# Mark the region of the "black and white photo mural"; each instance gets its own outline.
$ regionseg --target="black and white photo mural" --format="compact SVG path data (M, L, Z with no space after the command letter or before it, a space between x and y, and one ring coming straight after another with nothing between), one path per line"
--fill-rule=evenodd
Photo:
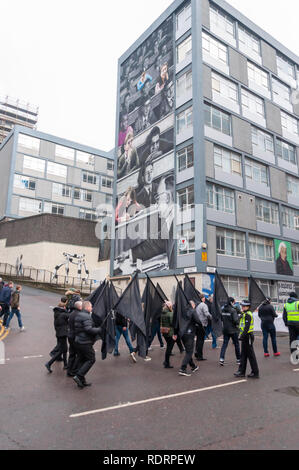
M174 126L174 68L173 45L173 21L171 16L146 40L142 43L122 65L120 73L119 114L117 169L117 195L115 215L115 244L114 275L129 275L138 269L143 272L168 270L175 268L176 260L174 237L174 196L175 186L174 163L174 141L175 137Z

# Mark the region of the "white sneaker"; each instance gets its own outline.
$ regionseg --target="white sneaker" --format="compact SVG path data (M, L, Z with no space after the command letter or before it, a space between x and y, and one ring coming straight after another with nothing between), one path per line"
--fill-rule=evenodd
M154 348L150 347L149 346L148 351L153 351L153 349Z
M137 363L137 360L134 352L130 353L130 356L133 362L136 363Z
M147 362L152 360L149 356L145 356L147 357L143 360Z
M25 327L24 326L20 328L20 332L21 332L25 331Z

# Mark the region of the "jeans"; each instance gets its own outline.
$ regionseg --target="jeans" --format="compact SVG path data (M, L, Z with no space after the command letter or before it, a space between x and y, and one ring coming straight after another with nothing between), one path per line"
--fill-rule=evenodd
M182 342L185 348L185 356L182 363L181 370L186 371L187 367L188 363L193 370L196 366L193 360L194 344L194 342L195 336L191 334L185 334L182 338Z
M230 339L232 339L232 341L235 347L235 352L237 360L240 360L241 355L239 342L238 333L234 333L236 334L224 334L223 337L223 344L220 355L220 359L225 359L225 356L226 352Z
M156 321L152 326L151 337L150 342L149 340L148 348L150 347L156 335L158 336L158 339L161 347L163 347L164 346L162 337L160 329L160 321Z
M14 315L16 315L17 316L19 328L22 328L23 326L21 316L20 310L17 308L12 308L8 318L6 322L6 327L9 327L10 322Z
M270 333L272 344L272 346L274 354L278 353L276 338L276 329L274 325L275 324L262 324L261 329L262 327L263 337L263 343L264 353L267 354L269 353L268 348L268 339Z
M114 354L117 353L118 353L118 346L120 338L123 335L125 339L127 345L130 351L130 353L134 352L134 349L132 345L129 337L128 328L124 331L122 326L116 326L116 334L115 349Z
M205 338L206 340L211 332L212 338L212 347L213 349L217 348L217 339L212 329L212 327L213 326L209 325L205 328L205 332L206 334Z

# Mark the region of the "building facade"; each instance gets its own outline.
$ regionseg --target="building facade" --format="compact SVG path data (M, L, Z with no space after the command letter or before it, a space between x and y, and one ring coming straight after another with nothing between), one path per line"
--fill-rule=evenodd
M102 207L111 206L112 201L114 166L114 156L110 153L105 152L20 126L16 126L3 142L0 148L0 162L1 166L0 181L0 217L10 219L27 217L38 214L47 213L90 220L97 220Z
M36 129L37 122L39 109L35 106L7 96L0 96L0 144L11 131L15 125L20 125L28 127L32 129Z
M116 208L114 226L115 238L111 258L111 275L128 276L137 269L154 277L166 277L188 273L196 278L199 288L211 290L215 268L220 273L230 294L240 298L248 295L248 278L250 274L259 280L265 294L279 300L284 290L299 288L299 174L298 170L299 126L298 57L223 0L176 0L119 60L116 148L115 189Z

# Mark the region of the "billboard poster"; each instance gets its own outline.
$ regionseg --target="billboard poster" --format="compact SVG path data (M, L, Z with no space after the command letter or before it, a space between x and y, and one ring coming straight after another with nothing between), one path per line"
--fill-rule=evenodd
M290 242L283 241L281 240L275 239L274 242L275 253L276 273L280 275L292 276L294 275L293 266L292 251L292 247Z
M117 164L117 194L115 216L115 240L114 275L130 275L137 269L144 272L174 269L176 264L176 254L174 236L174 204L175 200L174 149L175 134L174 129L174 68L173 45L173 21L171 17L146 39L121 66L120 75L118 147Z

